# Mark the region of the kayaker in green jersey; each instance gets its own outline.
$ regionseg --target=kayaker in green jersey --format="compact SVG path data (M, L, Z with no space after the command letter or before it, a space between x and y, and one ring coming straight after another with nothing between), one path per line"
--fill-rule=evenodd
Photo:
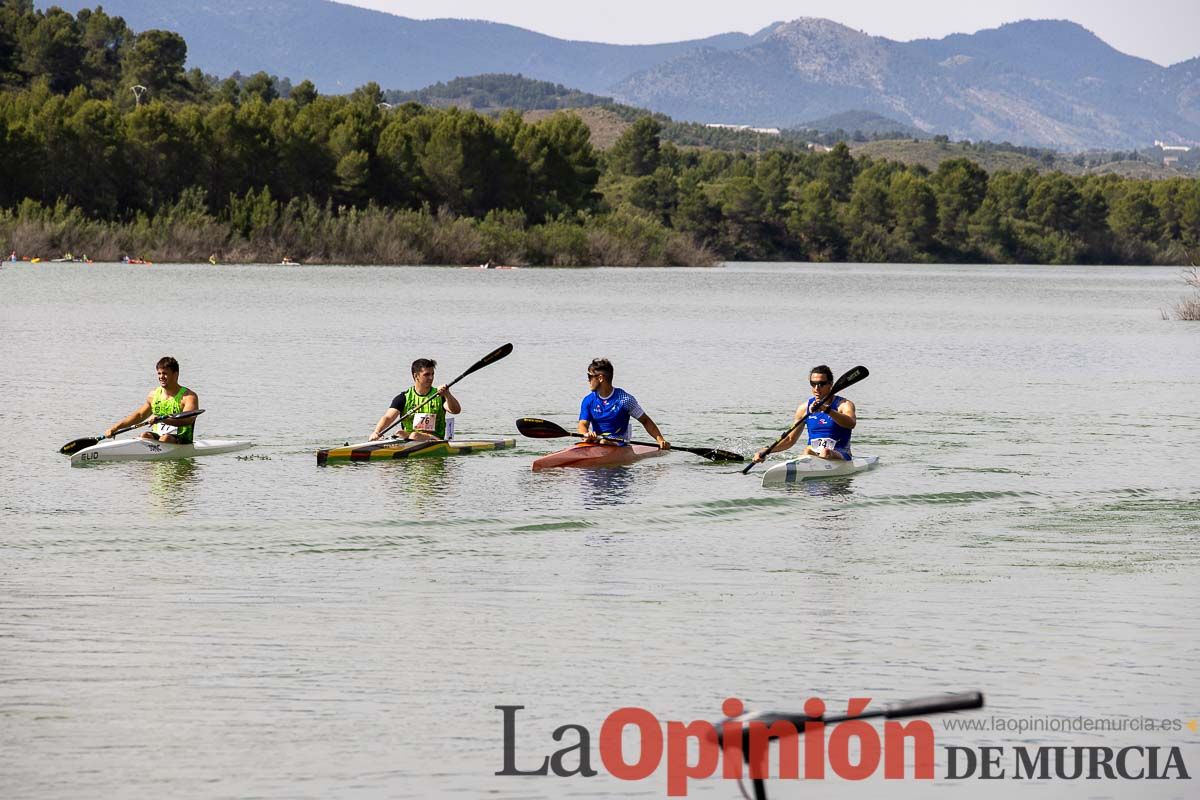
M134 425L151 417L161 417L179 413L199 410L198 397L195 392L179 384L179 364L175 358L166 355L157 362L156 369L159 386L149 393L144 403L134 412L116 423L105 431L105 438L111 438L119 428ZM178 444L189 444L193 442L194 425L178 426L156 423L140 438Z
M370 438L371 442L380 439L387 428L399 417L403 416L402 429L394 438L413 440L444 439L446 431L446 413L461 414L461 405L446 385L434 387L436 360L420 358L412 362L411 369L414 386L394 397L388 410L381 416Z

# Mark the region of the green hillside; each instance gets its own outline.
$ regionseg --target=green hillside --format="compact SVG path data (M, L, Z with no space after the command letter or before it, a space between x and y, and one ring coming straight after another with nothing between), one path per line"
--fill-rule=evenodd
M945 161L958 158L968 158L989 172L1005 171L1018 172L1029 169L1041 172L1059 172L1075 176L1111 174L1145 180L1168 179L1196 174L1173 167L1166 167L1151 156L1124 151L1108 153L1065 154L1031 148L1006 147L989 143L949 142L933 140L890 139L863 143L849 142L849 147L855 155L922 166L933 172Z

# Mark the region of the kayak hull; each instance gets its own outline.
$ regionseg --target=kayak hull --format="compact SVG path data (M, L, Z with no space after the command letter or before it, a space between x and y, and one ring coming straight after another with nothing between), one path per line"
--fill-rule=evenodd
M857 457L850 461L823 459L807 455L799 458L776 464L765 471L762 480L762 486L780 486L798 483L805 480L822 478L846 476L870 470L876 467L879 461L879 456L867 456Z
M537 459L532 464L532 471L564 467L581 467L585 468L618 466L631 464L644 458L660 455L667 452L656 447L637 445L624 446L586 443L580 443L573 446Z
M106 440L71 455L71 466L82 466L98 462L172 460L239 451L253 447L254 443L247 440L196 440L190 444L175 444L140 438L136 439L118 439Z
M321 450L317 452L317 465L332 463L387 461L420 457L440 457L511 448L515 447L515 438L502 438L491 440L428 440L420 441L394 440L372 441Z

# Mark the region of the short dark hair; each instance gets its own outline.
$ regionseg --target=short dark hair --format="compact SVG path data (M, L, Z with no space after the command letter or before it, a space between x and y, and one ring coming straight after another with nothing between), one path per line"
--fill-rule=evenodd
M179 366L178 361L173 357L165 356L160 358L156 364L156 369L166 369L177 374L179 371Z
M436 369L436 361L432 359L418 358L412 362L411 369L411 374L415 375L426 368L431 368Z
M809 372L809 374L819 374L825 376L828 380L832 381L833 375L829 366L823 364L813 367Z
M611 361L606 358L595 358L589 363L588 371L603 373L610 382L613 379L614 371Z

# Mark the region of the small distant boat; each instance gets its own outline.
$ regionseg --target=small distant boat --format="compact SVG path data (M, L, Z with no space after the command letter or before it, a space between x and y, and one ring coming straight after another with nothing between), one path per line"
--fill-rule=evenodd
M516 266L502 265L497 265L489 260L487 263L481 264L476 268L481 269L486 269L509 270L520 269Z
M149 260L137 258L131 258L127 256L122 258L122 263L138 265L151 265L154 263Z
M50 259L51 263L92 263L92 260L87 257L86 254L82 257L74 257L71 253L67 253L62 257Z
M285 257L278 265L283 266L301 266L303 262L294 261L289 258Z

